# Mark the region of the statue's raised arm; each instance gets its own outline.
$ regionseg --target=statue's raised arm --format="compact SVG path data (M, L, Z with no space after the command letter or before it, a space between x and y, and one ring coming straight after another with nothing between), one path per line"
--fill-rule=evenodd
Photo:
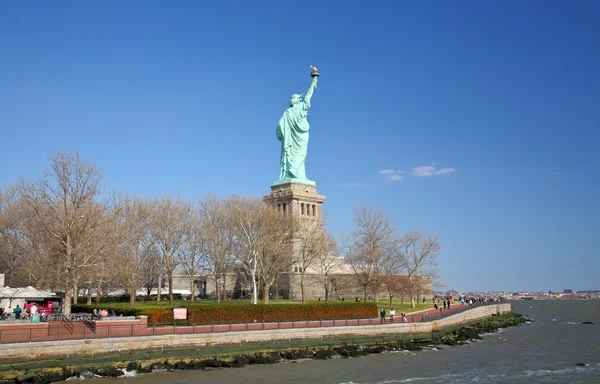
M312 73L311 72L312 80L307 91L305 96L304 97L305 101L310 105L310 101L312 97L314 90L317 86L318 79L319 75L318 69L315 67L311 65Z

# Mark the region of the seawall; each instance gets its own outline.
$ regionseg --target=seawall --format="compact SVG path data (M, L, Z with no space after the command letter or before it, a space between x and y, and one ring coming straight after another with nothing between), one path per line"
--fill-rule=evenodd
M67 359L79 357L98 357L104 355L119 353L133 353L146 350L159 350L188 349L214 346L277 342L298 340L315 341L327 338L374 337L385 335L418 334L426 334L436 332L446 327L454 327L465 323L511 311L511 306L508 302L500 304L477 307L436 321L417 323L404 323L318 328L307 328L200 334L168 335L78 340L55 341L0 345L0 363L6 363L24 361Z

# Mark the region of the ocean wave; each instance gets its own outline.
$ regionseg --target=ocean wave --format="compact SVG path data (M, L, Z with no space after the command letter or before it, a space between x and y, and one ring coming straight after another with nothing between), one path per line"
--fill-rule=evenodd
M120 377L128 378L135 377L139 375L139 374L136 370L132 370L130 371L125 368L120 370L122 371L124 375Z
M532 377L552 375L563 375L581 372L585 371L589 371L590 364L586 364L588 365L582 366L568 367L560 369L550 370L546 369L534 370L528 370L524 371L521 377Z

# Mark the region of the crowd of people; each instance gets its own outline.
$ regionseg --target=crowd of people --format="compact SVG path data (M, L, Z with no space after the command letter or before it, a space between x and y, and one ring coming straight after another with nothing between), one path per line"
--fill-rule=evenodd
M53 313L53 307L51 302L47 302L45 303L32 301L25 304L23 308L22 308L17 304L14 309L10 306L6 308L0 308L0 320L16 319L17 320L30 320L34 318L34 316L40 316L40 320L44 321L48 315Z
M113 310L110 311L110 312L105 309L99 309L101 310L95 309L93 309L92 316L94 320L99 320L103 317L109 317L116 316L116 312Z
M434 296L432 300L435 309L443 313L450 310L455 305L472 305L493 302L499 302L503 300L501 298L485 297L459 297L457 300L450 296L446 297ZM380 309L380 321L381 323L385 322L387 313L384 307ZM389 314L389 321L393 323L396 314L394 309L391 307ZM400 315L403 323L409 321L404 311ZM423 296L423 305L428 300ZM424 316L429 316L429 314L425 314Z

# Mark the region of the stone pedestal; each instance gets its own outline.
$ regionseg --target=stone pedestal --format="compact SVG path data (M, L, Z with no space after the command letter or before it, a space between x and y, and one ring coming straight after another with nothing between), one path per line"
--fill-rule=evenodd
M327 196L317 194L316 185L312 184L297 182L284 182L276 182L271 185L271 193L263 197L263 201L268 205L274 207L283 214L291 215L298 220L301 228L303 224L314 228L316 223L322 231L322 223L323 219L321 207ZM281 289L287 289L289 292L289 298L299 300L301 297L299 265L293 264L288 274L284 275L279 285ZM298 243L292 242L292 253L297 252Z
M322 214L321 205L326 200L326 196L317 194L316 185L302 183L290 182L280 184L274 183L271 187L271 193L263 197L263 201L267 204L277 208L280 212L292 215L301 219L302 217L322 220Z

